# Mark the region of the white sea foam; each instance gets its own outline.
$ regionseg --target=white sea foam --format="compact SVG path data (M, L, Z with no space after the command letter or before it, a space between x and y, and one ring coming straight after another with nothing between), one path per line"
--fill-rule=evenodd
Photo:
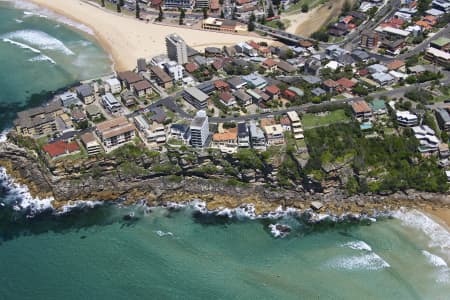
M341 245L342 247L346 247L351 249L356 250L372 251L372 248L368 244L363 241L350 241L352 242L348 242Z
M168 236L173 236L173 233L171 232L164 232L160 230L158 230L154 232L156 233L156 234L161 237Z
M444 259L440 257L425 250L421 251L426 258L429 263L437 268L436 275L436 282L441 283L446 283L450 282L450 269Z
M3 186L9 190L9 196L7 200L12 203L6 203L12 205L14 210L20 211L21 210L30 210L31 216L39 212L44 210L53 209L52 202L54 200L52 197L46 198L33 198L31 195L27 186L16 183L15 180L8 175L5 168L0 167L0 182Z
M22 42L28 44L20 44L35 50L37 50L28 45L30 44L39 49L44 50L50 50L59 51L67 55L75 55L69 48L65 46L63 42L52 36L44 32L36 30L19 30L12 32L8 33L2 36L3 39L7 39L9 41L13 41L16 43Z
M444 259L443 259L437 255L431 253L425 250L422 250L423 255L426 257L429 263L437 267L443 267L447 268L448 267L447 264Z
M390 265L378 255L374 252L370 252L370 253L345 257L339 257L328 261L325 265L332 268L336 269L353 270L357 271L360 270L378 270L390 267Z
M76 29L82 31L91 35L94 35L94 31L89 27L83 24L77 22L64 16L58 14L50 10L26 1L17 0L15 1L11 1L17 9L25 10L23 14L27 17L31 17L36 16L34 17L48 18L52 19L60 23L67 25Z
M276 238L283 238L287 236L291 230L291 229L289 226L276 223L278 224L270 224L269 227L271 231L271 234Z
M402 209L394 212L393 216L401 221L403 225L422 231L426 236L430 239L428 245L431 248L438 248L442 251L450 255L450 233L442 226L429 217L425 214L417 210L410 210Z
M62 207L62 208L57 211L57 214L65 214L69 212L75 208L82 208L86 207L88 208L92 208L96 206L103 205L103 202L99 201L72 201L67 204L63 206Z
M53 59L46 55L40 54L42 55L39 55L35 57L28 59L28 61L32 62L41 61L45 61L49 62L53 64L57 64L56 63Z
M19 47L23 49L27 49L35 53L41 53L41 51L26 44L11 40L12 39L6 38L2 38L2 41L5 42L6 42Z
M7 140L7 136L10 130L11 129L7 129L3 130L0 134L0 143L6 142Z
M25 22L24 21L20 19L15 19L15 22L20 24L21 23Z

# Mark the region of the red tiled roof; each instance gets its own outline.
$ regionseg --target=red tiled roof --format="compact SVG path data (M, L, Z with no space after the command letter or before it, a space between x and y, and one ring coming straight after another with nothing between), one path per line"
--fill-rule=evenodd
M366 101L362 100L360 101L356 101L351 104L352 106L353 111L356 113L366 113L371 112L371 108L369 106Z
M258 50L261 46L254 41L252 40L247 43L247 44L251 46L253 48Z
M331 88L337 87L339 84L335 81L331 79L327 79L329 80L326 80L323 82L324 86Z
M264 65L268 67L272 67L276 65L277 65L277 61L276 63L273 59L269 58L265 60L261 63Z
M68 143L64 141L58 141L53 143L47 144L43 146L43 150L49 154L52 158L62 155L72 153L80 150L79 146L76 142L72 142Z
M355 86L357 84L354 81L350 80L345 77L342 78L336 81L339 85L345 88L349 89Z
M291 125L291 123L290 119L286 116L282 117L280 120L280 124L283 125Z
M405 66L405 62L402 60L394 60L392 61L387 64L387 68L390 70L396 70L404 66Z
M218 80L214 82L215 88L218 89L225 88L229 88L229 84L222 80Z
M199 66L197 64L193 63L187 63L185 66L186 71L189 73L191 73L197 70L198 70Z
M360 69L358 72L359 75L361 76L365 76L369 74L369 72L365 67L364 69Z
M348 24L353 20L353 16L347 16L343 18L342 21L343 23Z
M221 93L219 97L220 97L221 100L227 103L231 102L234 98L235 97L231 94L227 92L222 92L224 93Z
M285 90L283 93L285 97L292 98L296 97L297 95L297 94L290 90Z
M266 92L271 93L269 94L275 95L279 93L280 93L280 89L276 86L274 85L270 85L265 88Z

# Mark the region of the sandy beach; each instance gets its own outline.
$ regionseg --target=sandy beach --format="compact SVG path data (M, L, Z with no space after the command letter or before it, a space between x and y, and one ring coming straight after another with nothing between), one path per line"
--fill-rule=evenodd
M239 35L220 33L184 28L180 28L149 23L115 13L78 0L29 0L29 1L52 10L59 14L63 15L88 26L94 30L96 37L101 45L111 54L115 64L115 69L119 71L132 69L136 67L136 60L141 57L148 58L166 52L165 41L165 36L172 33L177 33L192 47L198 50L203 50L205 46L215 46L219 47L253 39L258 42L265 39Z
M426 207L428 208L424 208L424 212L431 216L434 219L440 223L447 226L446 227L449 231L450 229L450 208L436 208Z

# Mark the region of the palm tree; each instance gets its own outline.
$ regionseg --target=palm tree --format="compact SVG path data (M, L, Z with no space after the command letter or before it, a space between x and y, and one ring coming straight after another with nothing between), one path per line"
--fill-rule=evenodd
M105 0L101 0L101 6L104 7L105 7Z
M121 13L121 8L119 3L118 3L116 8L118 13Z

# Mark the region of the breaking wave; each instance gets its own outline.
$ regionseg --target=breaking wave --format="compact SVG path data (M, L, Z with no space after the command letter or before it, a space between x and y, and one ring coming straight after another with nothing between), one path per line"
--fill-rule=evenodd
M19 30L4 35L3 40L7 39L9 42L14 41L18 46L25 47L36 50L36 49L28 45L30 44L39 49L44 50L50 50L59 51L67 55L74 55L74 53L59 40L56 38L44 32L36 30Z
M352 242L348 242L341 245L343 247L349 248L355 250L362 250L371 252L372 250L371 246L366 243L363 241L350 241Z
M37 49L23 43L17 42L12 40L8 38L3 38L2 41L20 47L20 48L29 50L35 53L41 53L41 51Z
M83 24L81 24L64 16L62 16L50 10L28 2L19 0L17 1L13 1L14 7L20 9L24 10L25 17L34 17L32 16L43 18L49 18L61 23L69 26L81 31L89 34L94 36L94 31L89 27Z
M350 256L346 257L341 257L330 260L325 265L331 268L336 269L352 270L356 271L361 270L369 270L374 271L379 270L390 267L389 263L388 263L375 253L372 252L367 254Z
M56 63L53 59L48 56L42 54L40 55L39 55L35 57L29 59L27 60L31 62L42 61L47 61L53 64L57 64Z

